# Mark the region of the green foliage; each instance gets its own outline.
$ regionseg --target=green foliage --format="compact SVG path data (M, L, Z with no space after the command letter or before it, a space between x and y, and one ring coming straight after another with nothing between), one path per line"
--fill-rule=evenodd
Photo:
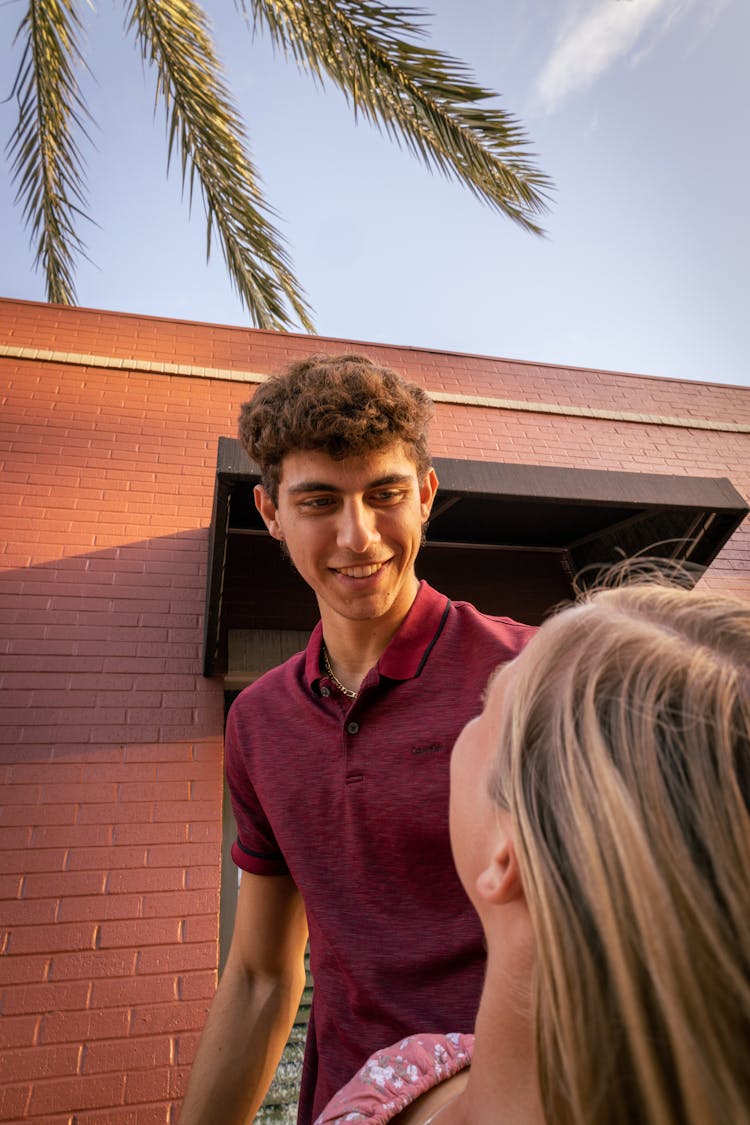
M246 15L303 69L320 81L326 74L343 92L355 111L412 152L430 168L459 181L483 201L533 233L541 233L537 218L545 209L551 184L527 151L524 130L510 114L484 104L496 95L476 85L462 62L421 45L423 11L357 0L236 0ZM227 270L256 326L283 330L298 324L311 332L310 309L295 276L281 236L271 222L247 148L245 127L225 85L204 12L193 0L124 0L128 29L136 38L144 61L156 70L157 100L163 104L168 121L168 162L179 148L183 184L191 201L197 180L207 217L207 255L214 235L218 237ZM85 122L91 118L78 90L74 71L84 63L78 44L79 21L73 0L30 0L16 37L24 46L12 93L18 104L18 122L8 144L17 196L36 251L35 264L44 268L48 301L75 303L74 265L85 249L77 227L86 216L85 172L77 137L86 135Z
M73 304L75 296L73 277L75 254L85 252L76 228L76 221L85 208L83 163L73 130L85 133L83 122L89 113L78 95L73 66L82 63L77 37L78 19L70 0L31 0L16 35L25 45L12 90L18 104L18 122L7 148L12 161L13 177L18 186L16 200L22 204L24 218L36 247L35 265L43 265L46 274L48 301Z
M275 0L241 0L249 4L255 21L266 28L275 42L318 79L324 70L341 89L358 113L382 129L398 143L404 143L423 163L461 182L484 201L533 232L540 233L535 217L545 209L546 192L552 187L548 179L536 169L525 149L524 131L510 114L481 104L496 95L474 84L463 62L410 41L426 34L414 17L424 14L418 10L392 7L360 0L313 0L282 2Z
M207 254L210 254L212 230L217 230L228 271L256 325L268 328L289 327L285 298L306 330L312 330L309 309L300 292L279 234L267 219L254 168L246 152L244 127L224 85L203 12L192 0L126 0L129 26L137 35L144 61L153 64L157 73L157 95L164 103L168 118L168 160L179 140L183 186L187 178L191 200L196 176L199 181L207 216Z

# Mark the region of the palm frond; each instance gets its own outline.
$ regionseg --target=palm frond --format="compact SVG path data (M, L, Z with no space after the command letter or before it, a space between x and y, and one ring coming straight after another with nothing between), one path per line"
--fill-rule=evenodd
M497 95L475 84L467 67L461 61L413 42L424 36L424 10L388 6L368 0L235 0L256 24L267 29L273 42L319 79L325 73L339 86L357 111L423 160L427 166L461 182L478 197L533 233L542 233L535 217L546 210L553 184L536 166L523 127L511 114L484 104Z
M22 206L24 222L30 229L32 245L36 247L35 266L44 268L48 301L66 304L75 302L74 270L76 255L85 253L85 247L76 230L78 220L85 217L85 177L83 161L75 135L76 129L85 135L84 119L90 117L75 80L74 65L82 63L77 37L79 22L70 0L30 0L14 41L22 43L22 56L11 91L18 104L18 121L5 150L11 160L13 182L17 184L16 202Z
M228 272L257 327L285 329L292 327L289 307L305 329L311 331L310 311L295 278L280 236L267 217L270 212L261 195L259 179L247 153L245 130L228 94L203 11L191 0L127 0L128 27L136 33L144 60L154 65L157 73L157 101L162 100L168 115L169 159L179 144L183 185L187 184L191 202L196 175L207 214L207 252L210 256L212 232L217 231Z

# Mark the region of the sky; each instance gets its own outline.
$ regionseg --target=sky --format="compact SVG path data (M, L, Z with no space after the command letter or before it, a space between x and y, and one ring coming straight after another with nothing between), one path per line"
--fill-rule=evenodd
M427 0L429 44L466 62L479 83L498 92L498 105L521 119L540 166L556 184L542 239L534 237L474 198L465 188L439 177L372 127L358 122L337 89L319 86L248 29L229 0L205 0L229 84L246 125L251 153L321 335L750 387L750 226L746 209L750 172L750 3L738 0ZM164 114L154 110L154 81L124 30L123 6L107 2L94 9L80 3L90 75L81 80L96 125L86 148L90 223L81 227L89 258L77 268L77 300L82 306L234 325L251 324L227 276L218 244L207 266L203 206L197 194L190 214L176 166L167 178ZM0 296L45 300L5 157L0 185ZM15 105L8 97L20 53L9 46L24 10L20 0L0 3L0 33L6 54L0 120L3 145L14 126Z

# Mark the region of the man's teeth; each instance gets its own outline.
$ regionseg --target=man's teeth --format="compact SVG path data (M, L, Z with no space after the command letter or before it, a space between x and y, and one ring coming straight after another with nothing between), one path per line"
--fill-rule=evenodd
M378 563L365 565L341 568L337 568L339 573L349 577L360 578L366 578L376 573L383 564Z

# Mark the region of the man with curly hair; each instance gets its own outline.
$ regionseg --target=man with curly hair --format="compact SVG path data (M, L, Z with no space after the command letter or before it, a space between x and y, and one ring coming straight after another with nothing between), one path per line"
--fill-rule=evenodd
M415 564L438 485L426 439L433 403L422 389L361 355L313 355L263 383L242 410L239 437L262 471L254 502L268 529L315 594L321 616L306 649L242 691L231 710L226 730L226 771L238 828L232 859L243 870L231 949L193 1067L180 1125L230 1125L251 1120L265 1093L291 1027L304 983L303 955L308 933L314 990L297 1120L307 1125L376 1048L416 1029L472 1031L484 970L481 929L453 868L448 831L448 767L451 748L463 725L479 711L484 684L495 667L515 657L534 631L507 618L487 617L465 602L452 602L417 578Z

